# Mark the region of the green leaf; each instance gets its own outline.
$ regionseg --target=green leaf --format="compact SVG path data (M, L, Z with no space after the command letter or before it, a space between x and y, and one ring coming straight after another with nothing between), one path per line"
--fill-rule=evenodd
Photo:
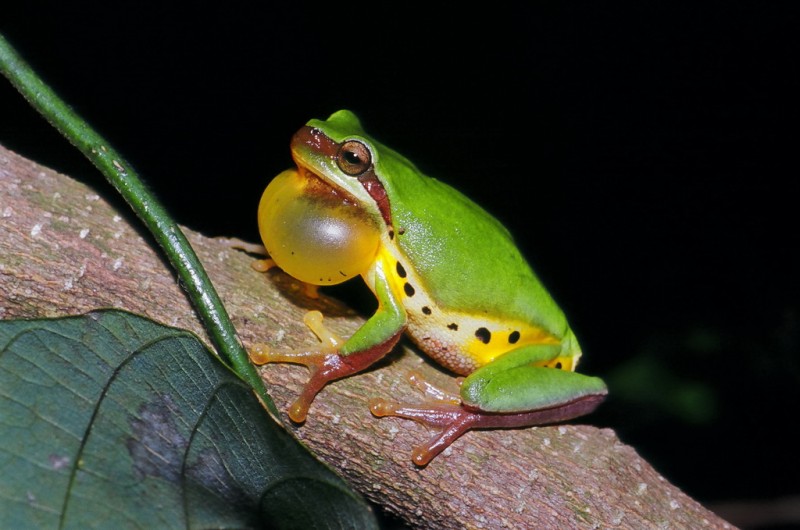
M194 335L123 312L110 310L64 319L0 322L0 528L249 528L266 526L280 528L375 528L374 516L362 499L351 493L340 479L315 460L269 417L248 386L215 359Z

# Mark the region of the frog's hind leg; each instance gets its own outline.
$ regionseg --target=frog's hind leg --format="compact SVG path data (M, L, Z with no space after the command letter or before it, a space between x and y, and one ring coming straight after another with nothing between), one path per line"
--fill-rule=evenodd
M508 428L524 427L562 422L592 412L605 398L595 395L582 398L572 403L569 408L557 407L522 413L488 413L477 410L471 410L464 406L445 403L411 406L380 399L373 400L370 405L372 413L377 417L394 416L412 420L441 429L425 443L415 447L412 451L412 461L419 466L424 466L466 432L473 429Z
M421 381L419 374L414 376L413 384L424 391L428 398L423 404L414 405L379 399L372 400L370 406L372 413L377 417L393 416L412 420L438 429L437 433L425 443L413 449L412 459L415 464L424 466L468 430L491 428L513 428L554 423L568 420L591 412L604 400L606 392L605 387L601 380L564 370L531 365L512 367L506 366L501 369L478 370L463 382L461 395L466 397L461 399L446 392L437 390L429 383ZM484 395L484 390L489 390L489 395L511 396L510 402L501 399L499 403L486 399L481 407L476 403L464 402L471 394ZM505 389L501 392L493 392L491 387ZM583 390L575 392L575 383ZM486 411L486 406L493 408Z

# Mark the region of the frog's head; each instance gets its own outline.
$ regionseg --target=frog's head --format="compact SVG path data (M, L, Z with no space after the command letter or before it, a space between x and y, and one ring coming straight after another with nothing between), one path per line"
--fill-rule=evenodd
M375 164L379 155L377 144L364 133L356 116L348 111L339 111L325 121L312 120L295 134L291 143L291 151L298 169L284 171L273 180L263 194L259 208L259 229L269 254L282 269L302 281L319 285L332 285L366 272L374 262L382 235L392 223L386 189L376 176Z
M391 215L388 198L384 184L379 178L376 169L382 147L365 133L356 115L346 109L333 114L326 120L311 120L293 136L291 144L292 155L300 173L308 179L319 179L352 203L358 205L379 223L381 219L387 226L391 226Z

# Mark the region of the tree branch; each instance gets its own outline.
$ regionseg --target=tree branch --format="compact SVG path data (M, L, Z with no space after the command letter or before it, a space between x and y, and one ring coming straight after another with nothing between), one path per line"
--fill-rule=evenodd
M370 372L328 385L313 404L306 424L289 428L322 459L345 476L362 494L416 526L439 528L611 528L733 528L666 481L631 448L621 443L612 430L572 425L468 433L423 470L410 462L410 448L430 435L424 427L397 418L375 419L366 404L370 397L388 396L411 401L420 399L405 380L409 371L418 370L435 383L454 389L452 378L404 347ZM167 324L190 330L209 341L169 266L157 254L152 243L126 211L117 211L95 191L0 147L0 319L70 316L107 306L125 309ZM283 349L314 345L317 341L301 321L308 309L321 309L330 328L347 337L364 321L343 305L325 297L315 300L305 297L301 287L278 270L264 275L251 270L252 257L231 249L226 241L186 232L221 295L245 344L264 342ZM284 412L308 375L303 367L271 365L260 370L278 407Z

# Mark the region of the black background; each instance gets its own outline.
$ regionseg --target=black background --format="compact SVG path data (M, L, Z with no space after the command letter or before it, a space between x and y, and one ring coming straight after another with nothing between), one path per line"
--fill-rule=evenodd
M671 481L702 502L776 498L800 494L795 436L800 377L797 234L798 170L798 11L790 3L730 3L663 7L632 5L505 8L493 4L451 12L363 5L226 7L204 6L122 8L71 3L3 12L0 29L67 101L125 154L180 222L205 233L258 240L254 211L268 179L291 165L287 140L306 121L346 107L356 111L370 133L415 161L425 171L460 188L508 226L572 322L585 352L579 370L607 378L612 394L597 413L580 421L613 428ZM114 195L86 161L40 119L8 85L0 82L0 142L15 151L93 184L106 196ZM359 287L336 293L363 305Z

